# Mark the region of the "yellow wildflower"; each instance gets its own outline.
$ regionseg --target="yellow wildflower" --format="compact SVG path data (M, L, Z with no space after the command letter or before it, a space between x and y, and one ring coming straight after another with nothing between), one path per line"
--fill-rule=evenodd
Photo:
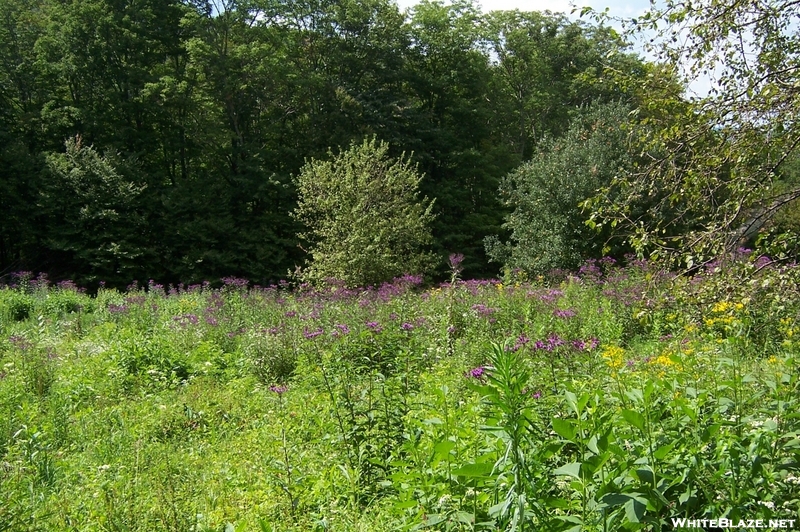
M624 358L625 352L623 348L616 346L606 346L602 352L602 357L606 360L606 364L613 369L620 369L624 364Z
M718 302L713 306L712 311L715 313L723 313L727 311L731 306L730 302L726 301L721 301L723 302Z
M653 363L666 367L672 367L676 365L675 361L671 352L663 352L653 360Z

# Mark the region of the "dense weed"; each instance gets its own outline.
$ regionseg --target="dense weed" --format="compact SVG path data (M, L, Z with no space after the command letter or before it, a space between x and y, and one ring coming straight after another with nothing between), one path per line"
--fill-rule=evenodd
M800 497L797 348L800 270L742 254L725 263L712 264L692 277L675 276L635 260L623 269L609 260L587 263L579 272L532 280L512 271L504 281L461 281L458 256L451 257L452 279L439 287L423 289L418 278L408 276L379 287L353 290L331 281L322 288L250 287L241 279L226 279L224 288L135 286L124 293L102 289L92 298L70 285L54 287L25 275L17 285L0 291L0 530L670 530L672 518L796 519Z

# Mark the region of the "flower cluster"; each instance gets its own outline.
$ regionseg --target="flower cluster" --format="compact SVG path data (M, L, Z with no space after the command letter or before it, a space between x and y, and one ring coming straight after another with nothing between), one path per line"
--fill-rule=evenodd
M334 324L334 331L330 334L336 338L348 335L350 332L348 325L344 324Z
M313 330L309 330L308 328L304 328L304 330L303 334L306 339L313 339L323 334L324 334L324 329L320 327L320 328Z
M605 360L608 367L614 370L621 369L625 363L625 356L626 354L624 349L618 346L611 345L604 348L601 355Z
M485 366L478 366L468 371L465 375L468 378L477 379L475 380L483 381L485 377L487 369Z

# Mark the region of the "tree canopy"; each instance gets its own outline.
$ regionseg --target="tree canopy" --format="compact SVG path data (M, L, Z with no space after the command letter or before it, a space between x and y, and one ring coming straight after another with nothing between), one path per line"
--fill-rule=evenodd
M611 103L589 107L574 119L563 137L548 137L539 143L533 157L503 178L500 193L510 211L503 226L510 231L510 241L503 243L494 238L487 239L487 247L491 258L509 268L541 274L557 269L568 270L578 268L585 259L600 258L609 251L607 244L608 234L596 234L586 223L586 216L580 206L601 187L607 185L615 175L629 171L633 167L635 156L629 144L629 110L625 105ZM622 255L624 250L617 249L615 255Z
M482 240L492 234L506 238L502 225L506 210L496 194L501 178L535 153L535 146L545 137L564 134L573 115L590 102L633 101L635 93L605 74L609 69L646 73L644 62L628 52L625 43L608 28L548 13L482 12L468 0L447 3L424 0L404 14L392 0L293 2L214 2L198 0L7 0L0 5L0 209L0 276L22 269L40 271L86 284L126 284L132 279L188 283L234 275L264 283L278 280L308 258L300 245L301 224L290 216L299 198L295 180L306 160L324 158L327 152L375 135L389 144L389 157L408 153L421 174L420 193L434 200L431 246L442 268L449 253L464 253L464 276L496 275L485 254ZM83 183L109 198L92 200L75 194L75 172L84 172ZM101 219L80 215L88 204L115 216Z
M627 81L652 95L642 110L655 110L644 120L648 127L640 150L648 155L645 163L630 175L619 175L592 203L595 221L616 226L644 254L679 256L690 267L752 240L773 218L800 196L800 187L788 186L787 167L797 151L800 135L797 119L800 102L800 36L796 22L800 12L800 5L791 0L748 0L732 3L710 1L684 2L669 0L661 8L653 9L638 19L626 21L630 35L651 35L650 50L661 64L686 87L699 78L710 80L707 94L694 95L690 92L653 90L648 77ZM629 208L645 194L658 198L650 212L634 212Z

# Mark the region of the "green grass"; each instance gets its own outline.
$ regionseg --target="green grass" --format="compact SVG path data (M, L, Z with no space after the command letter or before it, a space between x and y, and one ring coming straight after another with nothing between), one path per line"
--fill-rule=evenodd
M593 263L563 282L511 279L502 282L455 282L423 291L412 277L372 290L245 288L231 280L220 290L204 287L167 291L156 285L123 293L104 289L92 298L70 286L54 287L25 280L0 292L0 530L150 531L305 530L672 530L672 518L797 519L800 494L800 436L797 353L800 269L767 267L743 258L690 278L676 277L641 263L622 268Z

